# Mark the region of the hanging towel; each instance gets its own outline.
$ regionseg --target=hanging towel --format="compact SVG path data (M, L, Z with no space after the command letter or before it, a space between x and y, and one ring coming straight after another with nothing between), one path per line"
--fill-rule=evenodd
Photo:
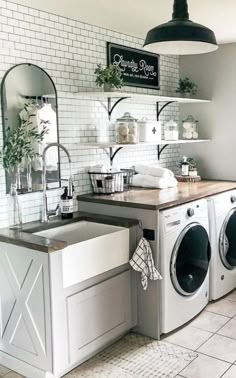
M140 174L148 175L161 178L168 179L172 177L174 177L174 173L170 170L165 168L160 167L157 165L151 165L139 164L135 166L135 171Z
M178 186L177 185L177 180L173 177L172 177L168 179L141 174L133 175L133 179L132 186L138 187L151 188L164 189L174 187Z
M158 280L162 279L162 278L160 274L155 267L150 244L145 238L141 238L131 260L129 262L132 268L137 271L142 273L141 274L141 282L144 290L146 290L148 286L148 278L151 280Z

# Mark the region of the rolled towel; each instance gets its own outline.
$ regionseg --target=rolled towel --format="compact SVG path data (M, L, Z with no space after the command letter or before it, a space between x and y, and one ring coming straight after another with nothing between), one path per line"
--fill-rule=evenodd
M139 164L135 166L135 171L140 174L148 175L161 178L168 179L172 177L174 177L174 173L170 170L165 168L160 167L157 165L151 165Z
M138 175L134 175L132 185L136 187L152 188L163 189L174 187L178 186L177 185L177 180L173 177L169 179L168 180L163 178L151 176L150 175L136 174Z
M168 180L167 180L163 178L151 176L150 175L136 174L138 175L134 175L132 185L136 187L153 188L163 189L168 188Z
M97 166L92 166L89 168L89 172L96 173L108 173L110 171L109 168L103 165L95 165Z
M168 179L168 188L176 187L178 184L178 182L175 177L170 177L172 178Z

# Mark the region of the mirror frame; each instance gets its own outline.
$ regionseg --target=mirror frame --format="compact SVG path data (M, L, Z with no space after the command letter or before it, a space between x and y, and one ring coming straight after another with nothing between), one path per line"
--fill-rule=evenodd
M4 146L5 136L5 132L6 126L5 128L4 107L4 87L6 79L8 75L11 71L17 67L24 65L32 66L41 70L47 76L51 83L54 89L55 93L55 108L56 112L57 130L57 143L60 143L59 136L59 126L58 105L58 94L55 83L51 77L44 69L39 66L32 63L24 62L26 63L20 63L13 66L5 72L1 82L0 95L1 93L1 102L2 122L3 144ZM58 178L59 184L58 188L51 188L46 190L52 190L61 188L62 184L61 179L61 170L60 151L58 147ZM36 190L36 191L21 193L17 193L20 194L27 194L40 192L43 190ZM7 180L7 173L5 170L5 180ZM6 194L8 194L7 191L7 186L6 189Z

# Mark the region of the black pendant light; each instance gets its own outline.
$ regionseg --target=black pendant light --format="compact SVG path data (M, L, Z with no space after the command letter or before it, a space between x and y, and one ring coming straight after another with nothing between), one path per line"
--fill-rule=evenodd
M208 53L217 50L218 47L214 32L208 28L199 24L195 23L189 19L188 6L187 0L174 0L172 20L166 23L160 25L150 30L147 34L144 45L145 49L159 54L172 55L187 55Z

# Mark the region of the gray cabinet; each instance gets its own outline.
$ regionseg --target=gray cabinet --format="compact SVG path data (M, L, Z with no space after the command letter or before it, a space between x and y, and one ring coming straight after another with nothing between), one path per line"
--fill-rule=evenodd
M131 328L132 324L131 276L130 271L126 271L101 283L82 291L67 298L68 320L69 354L71 363L80 359L82 355L92 353L96 350L127 331Z

